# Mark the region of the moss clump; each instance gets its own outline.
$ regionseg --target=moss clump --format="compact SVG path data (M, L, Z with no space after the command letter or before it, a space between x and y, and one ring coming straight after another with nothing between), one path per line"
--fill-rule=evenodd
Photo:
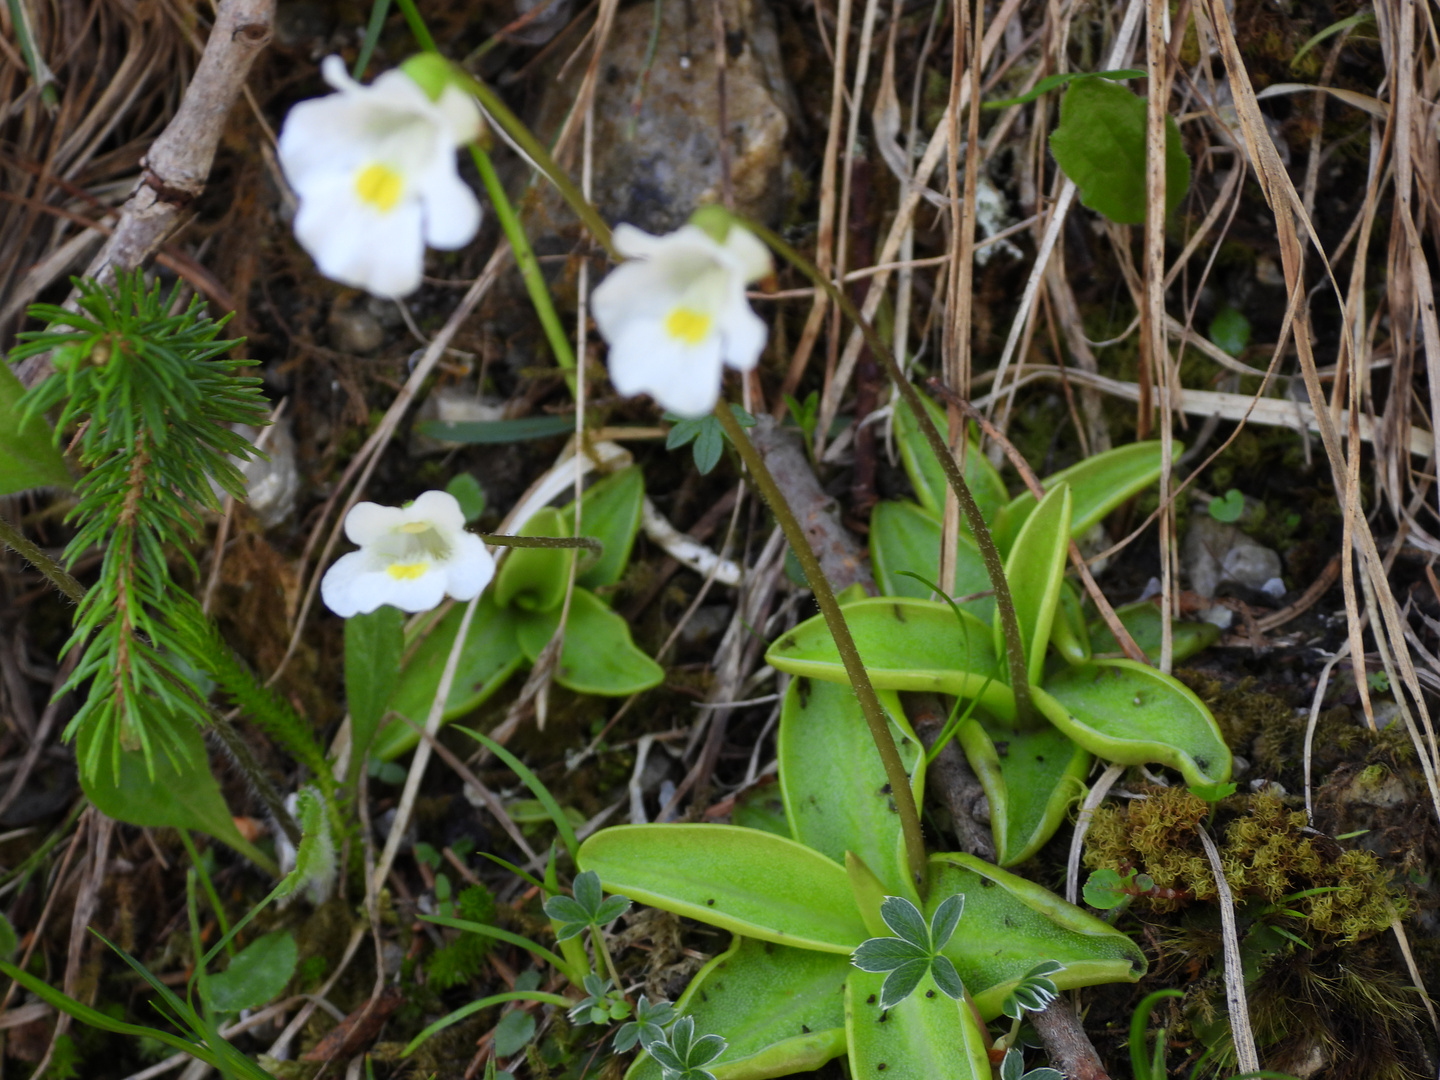
M1139 898L1137 902L1149 910L1160 912L1177 911L1189 899L1212 899L1216 894L1213 877L1196 829L1209 811L1209 805L1183 788L1151 788L1146 798L1138 799L1124 807L1100 806L1096 811L1087 836L1085 863L1091 869L1106 867L1117 869L1133 867L1154 879L1157 890L1154 895Z
M1408 899L1390 887L1390 873L1370 851L1342 851L1331 840L1306 831L1306 816L1270 793L1230 798L1222 806L1230 815L1219 850L1225 875L1237 903L1255 902L1280 909L1255 913L1290 923L1291 931L1306 936L1313 943L1349 943L1387 928L1394 917L1406 915L1410 907ZM1137 908L1163 914L1216 897L1215 880L1196 831L1211 808L1185 789L1150 789L1146 797L1121 808L1099 807L1087 838L1086 865L1092 869L1133 867L1155 880L1155 892L1135 899Z

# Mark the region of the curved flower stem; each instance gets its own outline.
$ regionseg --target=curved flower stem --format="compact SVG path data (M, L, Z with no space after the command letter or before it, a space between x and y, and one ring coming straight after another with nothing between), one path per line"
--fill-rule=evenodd
M880 757L900 818L910 872L923 899L926 891L927 861L918 813L910 784L884 714L838 602L803 529L776 484L763 459L727 403L722 401L714 411L726 434L736 448L777 521L800 564L837 647Z
M457 77L480 102L487 114L506 132L556 188L594 238L616 260L620 257L614 248L611 229L545 147L509 109L496 93L485 84L457 68ZM412 0L399 0L404 5Z
M559 366L570 373L576 368L576 358L561 322L531 246L487 152L473 143L470 150L502 229L510 243L527 291ZM566 379L574 390L574 377L567 374Z
M994 591L997 611L1005 641L1010 680L1019 722L1026 725L1034 722L1023 639L1003 564L990 531L946 442L931 420L918 393L905 376L884 342L843 291L839 289L812 264L772 231L737 214L730 214L734 221L752 232L820 287L860 330L873 354L880 358L893 382L908 404L944 472L975 539Z
M610 228L544 146L514 114L493 90L457 65L451 64L454 75L479 101L486 112L515 142L552 183L599 243L614 257L618 257L614 251ZM424 50L438 54L439 50L413 0L396 0L416 41Z

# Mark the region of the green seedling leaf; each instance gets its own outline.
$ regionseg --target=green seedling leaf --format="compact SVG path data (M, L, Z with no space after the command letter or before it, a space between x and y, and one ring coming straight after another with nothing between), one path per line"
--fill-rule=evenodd
M908 895L906 870L894 860L901 829L882 764L851 687L799 677L791 680L782 707L777 740L777 753L784 804L794 839L842 865L847 852L853 852L876 872L888 892ZM921 748L894 692L878 693L905 769L913 777L912 788L917 805L923 804L923 770L916 770Z
M501 760L519 778L541 803L556 828L562 842L572 858L576 858L579 850L579 844L572 825L564 811L546 786L522 761L506 748L487 735L465 728L458 729L473 738ZM591 883L588 878L584 886L587 897L591 896Z
M0 912L0 961L8 962L13 959L18 945L18 938L11 922L4 914Z
M153 756L153 777L141 751L119 750L118 772L104 766L90 775L80 771L82 789L96 809L113 819L142 827L190 829L203 832L228 845L266 871L278 875L276 864L240 834L210 769L204 738L195 728L184 722L172 722L171 736L178 749L173 758L163 753ZM82 727L77 735L76 754L83 761L98 735L93 727Z
M1207 337L1216 345L1231 356L1239 356L1248 345L1251 337L1251 324L1244 314L1226 302L1217 311L1210 324Z
M23 411L16 406L25 392L24 386L5 363L0 362L0 496L44 486L72 487L72 481L62 456L56 448L50 427L42 416L33 416L23 421Z
M693 443L694 460L698 471L703 475L709 474L718 462L723 451L724 433L719 421L713 416L708 415L700 418L682 418L668 412L663 417L674 424L667 436L666 448L671 450ZM731 404L731 409L741 426L746 428L755 426L755 419L738 406Z
M560 606L568 586L571 564L576 556L576 549L540 548L512 548L499 569L493 589L494 602L501 607L512 607L523 612L535 613L548 612ZM552 508L545 508L534 514L517 535L528 537L567 537L569 531L559 511Z
M966 613L959 622L950 608L941 602L881 597L857 601L843 608L860 655L877 690L924 690L977 699L995 715L1014 719L1014 700L995 659L990 627ZM817 615L780 638L767 652L767 662L787 673L848 685L848 678L824 620Z
M442 715L447 721L471 712L497 691L526 658L516 638L519 616L512 609L497 607L490 593L481 597L462 651L452 687ZM446 662L464 614L463 606L455 606L445 615L417 648L402 672L389 707L423 728L437 692ZM408 724L397 720L383 727L372 744L371 757L387 762L415 747L420 735Z
M1158 763L1180 770L1188 784L1220 783L1230 776L1231 755L1213 716L1203 702L1183 684L1155 669L1127 660L1113 660L1072 667L1052 673L1042 688L1031 688L1035 704L1051 722L1082 746L1103 759L1122 764Z
M1213 519L1225 523L1233 523L1239 520L1243 513L1245 506L1244 496L1238 489L1230 488L1224 496L1212 499L1208 507L1208 512Z
M1053 75L1041 80L1027 93L1018 97L982 103L982 109L999 109L1017 105L1027 104L1053 89L1066 85L1077 78L1092 77L1113 80L1126 80L1146 77L1146 72L1138 69L1114 69L1105 71L1090 73L1073 72Z
M572 595L563 647L554 677L561 685L577 692L607 696L627 696L658 685L664 680L664 670L632 642L628 623L588 590L577 587ZM517 641L526 655L533 663L551 639L559 622L560 608L523 616L518 623Z
M812 391L802 403L787 393L783 399L796 424L803 434L806 444L813 442L814 432L818 422L819 402L819 391Z
M232 959L226 971L209 976L206 983L210 1007L218 1012L231 1013L260 1008L278 996L292 977L297 963L298 949L290 931L280 930L265 935L253 941Z
M555 437L573 432L575 428L575 418L562 416L542 416L505 420L483 421L429 421L418 424L416 430L426 437L448 442L475 445L497 445Z
M1114 610L1136 643L1152 661L1159 663L1162 637L1161 612L1156 602L1147 600L1125 605ZM1218 627L1206 622L1172 622L1172 639L1173 661L1178 663L1202 651L1218 640L1221 632ZM1097 619L1090 624L1093 654L1120 653L1119 644L1104 622Z
M1073 500L1070 529L1071 537L1079 539L1113 510L1157 480L1161 470L1161 444L1157 441L1125 445L1088 458L1043 480L1041 485L1047 492L1063 481L1070 487ZM996 543L1002 553L1008 552L1023 523L1035 509L1035 497L1027 491L1018 496L997 513L992 526ZM1177 442L1177 456L1184 448Z
M596 482L582 495L582 522L584 535L598 539L603 545L603 554L591 564L582 564L577 575L577 585L590 589L599 589L617 584L627 566L640 525L645 494L643 476L638 466L629 466ZM573 502L560 511L567 535L574 535L575 508Z
M1157 1047L1160 1064L1159 1076L1152 1068L1152 1062L1146 1050L1146 1032L1153 1009L1165 998L1184 998L1184 991L1172 988L1155 991L1143 998L1132 1015L1129 1037L1129 1048L1135 1080L1164 1080L1165 1072L1163 1061L1163 1034L1160 1040L1161 1046Z
M1069 542L1072 501L1069 486L1062 482L1051 488L1037 508L1025 521L1007 558L1005 572L1009 583L1026 655L1026 665L1030 683L1037 683L1043 678L1047 650L1065 568ZM997 618L991 626L996 656L1003 655L1006 647L1000 622Z
M1292 68L1297 67L1306 54L1326 39L1349 28L1374 22L1376 18L1374 10L1362 10L1329 25L1308 39L1296 52L1290 62Z
M1041 848L1064 822L1069 806L1084 793L1084 780L1091 764L1091 755L1049 724L1037 729L1023 729L984 716L961 725L957 737L985 792L990 808L992 834L999 864L1007 867L1025 861Z
M373 740L400 678L400 663L403 650L403 612L387 604L368 614L356 615L345 622L345 670L346 692L351 722L351 746L347 785L353 786L361 766L368 757Z
M535 942L522 936L490 925L462 919L439 916L422 916L424 920L438 925L494 938L525 949L540 959L554 966L573 983L580 985L583 979L583 970L576 970L566 960ZM575 1003L569 999L563 999L562 1004L567 1008ZM506 998L503 1000L520 1000L523 998Z
M937 578L941 536L941 522L916 504L897 500L878 503L872 513L869 544L876 583L883 595L928 600L933 594L928 584L908 575L914 574L932 581ZM955 596L983 593L987 595L960 603L963 609L987 624L992 620L995 606L989 578L980 554L967 535L957 538Z
M514 1008L503 1016L494 1031L494 1050L497 1057L507 1058L517 1053L526 1046L534 1035L537 1025L534 1015L519 1008Z
M712 960L697 974L675 1006L677 1012L694 1018L698 1029L725 1032L730 1039L725 1051L708 1067L721 1080L755 1080L813 1070L845 1052L844 985L852 969L845 956L793 948L737 936L727 950ZM661 1080L661 1066L647 1055L642 1055L626 1075L626 1080Z
M201 1019L162 984L158 987L167 1003L178 1002L180 1010L176 1015L198 1035L193 1041L166 1030L119 1021L102 1011L89 1007L51 987L42 980L7 962L0 961L0 973L13 980L54 1008L93 1028L138 1039L152 1039L246 1080L273 1080L272 1076L220 1038L212 1041ZM143 974L150 975L133 957L117 949L118 953Z
M1110 910L1127 902L1131 894L1127 889L1128 882L1133 880L1136 872L1132 869L1127 876L1123 876L1113 868L1102 868L1091 873L1083 887L1082 894L1086 903L1095 908L1102 910Z
M766 833L724 825L639 825L613 827L590 836L579 849L578 865L597 872L606 888L640 902L766 941L848 955L868 934L853 900L846 871L839 864L798 843Z
M486 505L486 495L478 480L470 472L457 473L446 485L444 490L455 498L459 504L467 524L473 523L483 515Z
M897 1005L888 1008L881 1003L882 976L856 970L847 981L845 1003L849 1051L850 1076L892 1080L989 1080L991 1073L984 1041L973 1015L965 1005L943 992L929 974L922 975L914 992Z
M1080 598L1076 589L1067 578L1061 581L1060 600L1052 626L1050 642L1068 663L1084 663L1090 661L1092 653L1091 640L1083 615Z
M429 1025L407 1044L401 1053L401 1058L407 1057L436 1034L466 1019L477 1012L511 1001L533 1001L566 1009L574 1003L570 999L557 994L533 990L523 991L509 991L472 1001ZM446 924L447 920L431 917L429 921ZM274 1080L266 1074L263 1080ZM562 971L568 970L561 966Z
M901 398L895 404L895 433L903 464L922 507L937 519L942 515L948 487L948 481L927 440L920 430L916 418L907 401ZM986 522L1009 500L1008 492L999 474L975 442L968 443L964 466L964 477ZM944 410L927 398L921 398L927 413L938 430L943 434L948 430L948 419ZM961 532L968 537L969 529L962 517Z
M1060 124L1050 136L1050 147L1057 163L1078 186L1082 204L1122 224L1143 224L1146 212L1146 99L1115 83L1094 77L1077 79L1069 86L1062 100ZM1190 180L1190 162L1184 152L1177 123L1166 116L1166 216L1173 212L1186 194Z
M1004 1000L1034 966L1039 955L1065 965L1052 979L1060 990L1109 982L1138 980L1146 970L1145 958L1139 947L1125 935L1036 884L966 854L940 854L931 857L931 910L939 898L962 892L966 897L965 932L955 934L945 949L985 1020L1000 1015Z

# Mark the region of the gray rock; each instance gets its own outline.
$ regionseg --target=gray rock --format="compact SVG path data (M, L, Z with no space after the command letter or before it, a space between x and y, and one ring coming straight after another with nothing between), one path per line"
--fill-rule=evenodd
M1217 521L1207 514L1194 514L1184 537L1182 560L1192 590L1203 597L1214 598L1222 585L1233 585L1274 595L1274 580L1280 578L1283 567L1278 553L1258 543L1235 526Z
M721 176L713 17L711 4L672 2L662 4L658 42L646 82L646 61L653 30L653 5L640 3L617 13L596 90L593 173L595 202L607 220L628 222L656 234L681 226L698 205L721 200ZM731 178L737 212L771 221L783 206L784 143L800 112L784 72L773 16L761 0L723 0L726 34L726 106ZM574 102L582 64L550 88L541 104L539 130L556 133ZM552 229L571 219L548 190L543 211ZM633 106L644 82L638 111Z
M354 303L353 298L342 296L333 304L327 320L327 325L331 347L339 352L350 354L366 354L377 350L384 343L385 333L380 321L362 304Z

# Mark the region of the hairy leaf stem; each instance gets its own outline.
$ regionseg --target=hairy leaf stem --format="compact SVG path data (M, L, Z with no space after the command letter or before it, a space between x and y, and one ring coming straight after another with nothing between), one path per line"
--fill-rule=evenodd
M923 836L910 782L884 714L838 602L803 529L785 499L763 459L727 403L721 401L714 412L771 509L803 571L834 640L876 746L900 817L910 871L922 898L926 892L928 867Z
M87 590L56 561L47 555L6 520L0 517L0 542L12 549L41 573L60 591L78 605L83 599Z
M1029 692L1029 682L1023 640L1003 563L990 532L946 440L932 422L920 396L905 376L888 347L843 291L839 289L808 260L772 231L737 214L731 214L734 221L759 237L783 258L796 267L827 295L860 330L873 354L880 358L889 376L910 407L935 456L943 469L974 537L993 588L997 612L1005 642L1010 681L1019 723L1026 724L1033 722L1034 713Z
M579 549L589 550L597 559L603 555L604 546L601 541L588 537L571 538L567 537L523 536L504 534L475 533L478 537L486 543L493 546L524 548Z

